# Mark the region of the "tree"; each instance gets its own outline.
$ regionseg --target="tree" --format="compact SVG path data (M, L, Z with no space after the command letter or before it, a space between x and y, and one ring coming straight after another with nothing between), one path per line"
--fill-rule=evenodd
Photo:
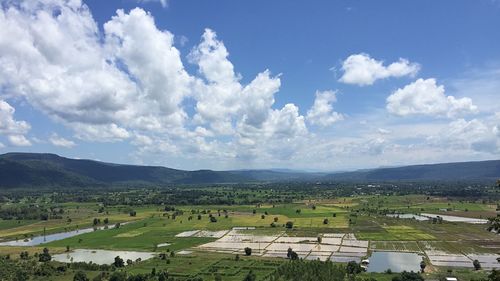
M402 273L401 273L397 276L393 277L392 281L424 281L424 278L418 273L412 271L412 272L403 271Z
M252 253L252 249L248 247L246 247L244 248L245 254L246 256L250 256Z
M491 273L488 276L488 280L491 281L496 281L500 280L500 271L495 269L492 269Z
M29 253L26 251L24 251L20 253L20 258L24 260L27 260L29 257Z
M286 228L291 229L293 228L293 222L292 221L288 221L287 223L286 221Z
M222 281L222 277L218 272L215 276L215 281Z
M326 217L323 221L323 224L327 225L329 222L329 221Z
M126 274L127 273L119 271L115 271L110 277L109 281L127 281Z
M168 272L164 271L161 271L158 275L158 281L167 281L168 277Z
M299 258L298 254L294 251L291 251L290 255L290 259L293 260L298 260Z
M210 217L210 222L214 223L217 222L217 219L213 216Z
M73 279L73 281L89 281L89 279L83 271L77 271L74 276Z
M129 214L131 217L135 217L136 216L136 212L137 211L133 210L129 212Z
M346 267L347 273L350 274L357 274L361 272L362 271L362 267L357 263L354 261L349 261Z
M265 215L263 215L265 214L261 215L261 219L265 219Z
M39 255L39 261L42 262L47 262L51 260L51 256L49 252L48 248L44 248L42 253L40 254Z
M322 241L322 237L320 236L317 237L317 242L321 244Z
M108 224L109 223L109 219L107 218L105 218L103 222L105 223L103 224Z
M274 217L274 222L278 222L279 218L278 217Z
M114 260L114 261L113 265L118 268L123 267L124 267L124 263L123 259L118 256L116 256Z
M239 254L236 254L235 259L235 261L239 261L240 259L240 258Z
M291 254L293 251L293 250L290 246L287 251L287 258L291 258Z
M243 280L244 281L255 281L256 279L256 277L255 272L254 274L252 270L250 270Z
M424 273L426 267L426 263L423 259L420 263L421 272Z
M481 269L481 265L479 261L477 259L473 261L473 265L475 269L476 270L477 270Z

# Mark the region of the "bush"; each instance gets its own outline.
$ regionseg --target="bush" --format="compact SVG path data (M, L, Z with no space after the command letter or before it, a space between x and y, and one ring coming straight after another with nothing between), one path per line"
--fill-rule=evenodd
M424 279L419 273L403 271L403 272L399 274L399 275L392 278L393 281L424 281Z
M73 281L89 281L89 279L83 271L77 271L74 276L73 279Z
M40 254L39 255L39 261L42 262L47 262L51 260L51 254L50 256L48 248L44 248L42 253Z
M114 261L113 265L118 268L123 267L124 267L124 263L123 259L118 256L116 256L114 260Z
M256 279L256 277L255 272L254 274L252 270L250 270L243 280L246 281L255 281Z
M479 261L477 259L473 261L473 265L475 269L476 270L477 270L481 269L481 265Z
M245 253L246 256L250 256L252 253L252 249L248 247L247 247L244 249Z
M351 261L347 263L346 269L348 274L357 274L363 271L362 267L357 263L355 261Z

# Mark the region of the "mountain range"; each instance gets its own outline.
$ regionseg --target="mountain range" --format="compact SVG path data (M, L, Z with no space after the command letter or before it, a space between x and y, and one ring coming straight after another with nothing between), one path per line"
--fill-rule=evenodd
M54 154L40 153L7 153L0 155L0 188L45 187L83 187L94 186L127 185L133 186L137 185L156 186L183 184L247 183L254 182L305 181L380 181L431 180L435 181L484 180L500 178L500 160L404 166L405 167L384 168L334 173L318 173L297 171L284 169L276 170L242 170L222 171L204 170L188 171L156 166L124 165L90 160L66 158Z

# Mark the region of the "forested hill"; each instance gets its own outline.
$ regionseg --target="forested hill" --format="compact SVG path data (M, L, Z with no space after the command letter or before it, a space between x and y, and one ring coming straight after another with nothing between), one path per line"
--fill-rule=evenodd
M500 160L491 160L487 161L463 162L406 166L391 168L381 168L369 170L363 170L325 175L324 180L347 181L427 181L457 181L480 180L493 180L500 179Z
M177 184L198 184L294 181L358 181L362 182L369 181L452 181L485 180L493 182L500 177L500 160L422 165L418 165L392 168L383 168L350 172L328 174L300 172L295 171L257 170L216 171L208 170L188 171L156 166L144 166L115 164L90 160L72 159L63 157L53 154L31 153L7 153L0 156L0 188L33 187L61 187L65 188L118 185L136 186L140 185L157 186Z
M72 159L59 156L54 154L32 153L7 153L0 156L0 188L29 187L77 187L111 185L135 185L139 184L148 185L183 184L237 183L245 182L291 180L301 178L306 178L312 176L299 173L283 172L264 170L220 171L205 170L191 171L180 170L157 166L121 165L90 160Z

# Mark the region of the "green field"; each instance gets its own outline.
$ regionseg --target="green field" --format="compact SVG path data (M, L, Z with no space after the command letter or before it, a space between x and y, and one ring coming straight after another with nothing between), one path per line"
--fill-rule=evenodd
M235 227L255 227L245 233L252 235L274 235L315 237L326 233L354 233L357 239L370 241L369 251L389 251L420 252L431 249L461 254L498 252L490 245L500 245L500 237L485 230L483 225L443 222L438 224L427 221L420 221L387 217L382 213L401 212L413 213L424 212L438 213L447 208L446 214L474 217L487 217L497 206L480 201L472 202L416 195L402 196L359 196L344 198L313 200L298 200L294 203L242 205L180 205L166 211L163 205L138 205L134 206L118 205L104 207L96 203L66 202L60 205L64 210L63 218L43 220L0 220L0 239L7 240L15 238L21 239L38 235L44 231L48 234L79 228L91 227L95 218L101 220L96 226L103 226L105 217L109 220L107 225L111 226L118 222L123 224L117 229L99 230L33 247L16 247L0 246L1 254L8 254L15 260L19 259L19 253L27 249L31 256L47 247L52 254L75 249L100 249L146 251L167 254L167 259L155 258L130 265L122 269L130 274L148 274L152 271L168 271L169 276L184 280L200 277L204 280L214 280L218 275L224 280L242 280L251 269L256 275L258 280L266 280L285 259L278 258L246 257L242 254L237 262L234 254L201 251L197 246L218 240L216 238L198 237L176 237L180 232L196 230L229 230ZM66 272L55 274L50 280L72 280L75 268ZM360 276L373 277L379 280L392 280L393 274L364 273ZM457 276L485 276L486 272L474 273L457 269ZM438 277L445 269L429 267L428 277ZM169 256L171 252L177 252L188 249L192 254ZM89 277L97 276L100 271L84 269ZM293 222L293 229L285 228L286 222ZM210 214L217 219L216 223L210 221ZM162 243L171 244L164 247L156 247ZM130 215L131 210L135 211L135 216Z

